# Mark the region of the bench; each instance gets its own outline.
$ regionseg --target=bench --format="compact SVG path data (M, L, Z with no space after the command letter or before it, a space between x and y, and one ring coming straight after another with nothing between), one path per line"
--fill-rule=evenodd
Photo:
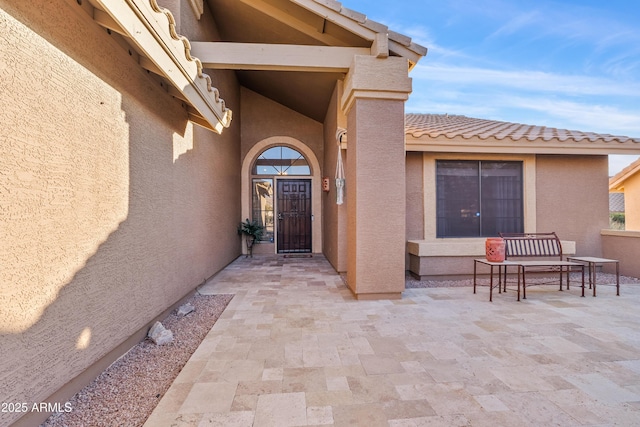
M563 261L562 243L554 231L549 233L498 233L505 240L505 259L518 265L518 301L520 297L520 274L522 274L523 299L526 299L526 271L549 273L559 273L560 291L563 291L563 274L566 268L567 282L567 289L569 289L569 273L573 268L582 270L582 296L584 296L584 265L576 262Z

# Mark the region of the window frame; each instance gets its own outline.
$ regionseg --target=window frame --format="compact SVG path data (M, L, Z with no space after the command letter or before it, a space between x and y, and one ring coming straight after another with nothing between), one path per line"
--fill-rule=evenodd
M436 238L484 238L497 236L499 232L524 232L524 164L523 160L461 159L435 159L436 178L435 182L436 202ZM506 180L502 182L494 180L500 174L491 174L491 170L498 171L502 169L514 171L515 181ZM489 204L488 193L495 194L498 182L507 187L502 196L498 198L499 204ZM506 210L509 215L497 216L497 210ZM504 218L505 226L495 226L500 222L500 218ZM459 198L454 195L465 192L466 196ZM451 215L451 208L455 212L460 212L459 216ZM455 171L449 175L447 171ZM467 216L461 213L467 211ZM452 179L445 179L448 175Z
M423 189L424 193L423 208L423 217L424 229L423 242L431 242L444 245L439 249L433 249L437 252L447 253L451 251L458 253L474 252L473 248L478 244L484 244L485 238L476 237L454 238L437 238L436 213L436 160L489 160L493 161L508 160L523 161L523 172L524 232L534 232L537 226L536 222L536 154L506 154L423 152ZM455 247L451 246L455 241Z

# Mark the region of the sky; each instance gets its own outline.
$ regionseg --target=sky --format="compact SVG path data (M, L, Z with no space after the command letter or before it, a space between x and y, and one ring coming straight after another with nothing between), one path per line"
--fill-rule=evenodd
M640 0L402 0L341 0L343 6L358 11L400 33L412 37L413 41L428 48L429 52L412 71L413 91L406 105L406 112L456 114L479 118L640 138ZM614 175L640 156L610 156L609 174Z

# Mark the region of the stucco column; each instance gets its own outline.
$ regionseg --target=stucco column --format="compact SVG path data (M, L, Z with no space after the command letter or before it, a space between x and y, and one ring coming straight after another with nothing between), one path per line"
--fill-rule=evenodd
M341 105L347 116L346 200L348 217L347 228L347 282L353 293L360 299L387 298L399 298L404 288L405 252L405 156L404 133L404 104L411 90L411 81L408 77L408 64L406 59L391 57L382 59L366 56L356 56L347 77Z

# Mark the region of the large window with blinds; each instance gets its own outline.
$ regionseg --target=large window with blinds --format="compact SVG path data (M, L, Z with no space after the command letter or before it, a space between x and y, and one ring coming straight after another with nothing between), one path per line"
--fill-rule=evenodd
M456 237L489 237L496 236L501 232L524 232L523 181L523 163L518 161L496 161L438 160L436 164L436 184L437 238Z

